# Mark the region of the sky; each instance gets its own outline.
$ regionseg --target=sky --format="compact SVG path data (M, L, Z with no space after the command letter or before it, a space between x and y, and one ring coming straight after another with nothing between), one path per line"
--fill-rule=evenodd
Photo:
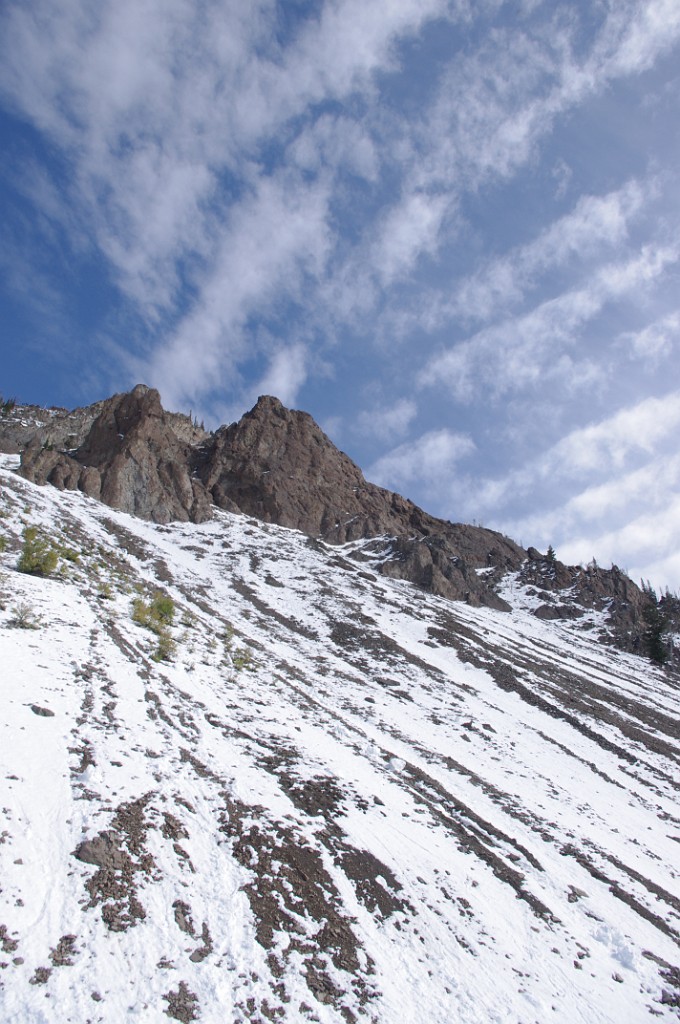
M6 398L73 408L144 382L159 389L166 408L192 413L211 428L238 418L264 393L309 412L373 481L405 495L437 516L491 527L573 563L617 564L634 578L680 590L680 117L680 4L675 0L551 0L287 0L5 0L0 9L0 390Z

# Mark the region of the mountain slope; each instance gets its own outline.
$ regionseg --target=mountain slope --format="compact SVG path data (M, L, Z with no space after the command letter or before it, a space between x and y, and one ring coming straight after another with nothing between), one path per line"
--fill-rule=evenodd
M543 621L530 612L536 600L518 573L507 577L502 595L512 613L451 602L373 571L382 558L370 540L332 547L296 532L219 510L207 523L152 524L112 510L78 493L38 487L13 473L18 460L4 456L0 476L3 536L0 632L3 792L0 855L2 885L0 1017L11 1022L224 1021L527 1022L615 1022L676 1019L680 1003L677 785L680 699L677 676L596 641L603 614L594 611L574 622ZM25 524L42 525L63 548L58 574L42 579L15 571ZM175 622L155 634L132 617L160 589L175 602ZM43 619L36 630L12 625L33 615Z
M395 578L408 580L434 594L505 610L510 607L499 592L509 573L522 572L521 579L540 595L534 613L546 618L576 618L594 609L607 612L602 624L602 638L630 651L644 650L648 616L660 614L680 629L680 602L670 600L660 613L653 595L641 591L619 568L567 566L530 548L528 552L503 534L483 528L436 519L401 496L371 484L347 455L339 451L307 413L286 409L277 399L265 396L238 422L209 435L185 416L164 411L157 391L140 384L132 390L72 413L18 406L0 417L0 449L21 453L21 472L28 480L65 489L77 489L115 508L155 522L188 521L199 523L210 518L215 508L256 516L261 521L298 529L312 537L336 544L372 538L372 559L377 572ZM666 656L662 641L656 653Z

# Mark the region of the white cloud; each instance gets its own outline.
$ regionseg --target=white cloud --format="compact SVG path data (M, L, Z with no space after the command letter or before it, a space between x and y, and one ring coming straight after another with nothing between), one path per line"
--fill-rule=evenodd
M281 349L275 353L271 359L267 372L255 387L258 396L263 394L276 396L286 406L295 406L298 393L308 377L308 352L302 344L296 344L289 347Z
M661 275L678 259L678 249L671 247L645 247L638 257L624 262L606 264L600 268L587 285L543 302L528 313L484 329L451 349L429 360L418 378L421 386L446 386L459 401L470 401L482 392L497 396L554 380L570 387L578 386L579 380L590 381L595 368L586 357L586 372L580 362L565 355L581 328L600 312L606 304L633 291L638 297L641 289Z
M570 261L577 261L582 265L605 249L617 246L626 238L630 221L641 209L653 187L642 188L635 180L621 188L602 196L583 195L572 210L549 225L530 243L514 248L502 257L489 261L474 274L464 278L440 312L442 320L460 317L490 320L511 303L522 300L527 290L533 287L538 278Z
M224 226L222 207L214 202L225 171L256 186L261 170L252 162L259 140L275 135L311 104L369 86L373 71L391 65L394 40L405 34L417 33L422 23L445 9L444 0L405 0L386 9L346 0L325 4L318 19L308 19L285 51L277 47L272 30L276 6L267 0L246 6L209 0L198 8L188 0L119 1L92 6L84 0L65 0L57 13L46 0L39 0L28 9L17 3L7 4L4 23L0 86L13 105L45 131L73 163L73 188L65 202L80 208L92 234L110 262L121 288L151 318L173 309L180 296L180 264L188 258L213 259ZM369 136L348 119L321 119L318 129L329 163L347 162L354 171L374 180L378 161Z
M662 398L650 397L632 407L623 409L599 423L573 431L552 448L540 461L541 475L545 476L556 472L561 475L575 476L590 472L608 472L620 470L631 455L638 453L653 454L661 443L675 437L680 426L680 391L674 391Z
M480 482L470 481L464 491L464 511L467 516L480 516L511 536L542 549L552 543L561 559L569 563L588 562L594 555L603 566L613 562L630 571L636 579L642 574L659 587L677 578L672 572L680 545L680 461L676 441L680 427L680 391L674 391L660 398L648 398L590 425L569 432L561 440L519 468L512 469L504 476ZM524 510L518 515L510 511L518 505Z
M298 294L305 275L319 273L327 252L327 189L320 183L313 189L299 185L294 178L285 175L277 179L264 179L259 183L258 191L236 209L222 237L210 273L206 278L192 312L182 320L172 337L152 355L146 366L149 378L171 406L181 405L187 399L195 399L207 388L218 389L236 369L238 362L253 355L249 339L242 332L250 309L256 306L262 311L283 287L291 298Z
M485 44L458 61L443 81L439 101L423 124L419 140L429 150L427 159L421 161L415 181L422 186L479 188L485 181L509 176L532 157L539 140L551 130L557 117L603 91L617 78L647 70L659 56L669 51L680 37L680 15L675 0L651 0L642 6L631 0L622 0L608 13L585 58L578 56L573 34L574 19L564 18L564 9L556 8L552 21L533 32L523 23L489 33Z
M632 356L641 360L648 365L655 366L670 355L680 342L680 311L674 311L637 331L623 333L618 340L628 349Z
M376 461L367 472L368 479L391 489L404 488L418 483L424 485L428 490L437 491L449 483L449 478L457 463L472 453L476 449L471 437L446 429L428 431L415 440L398 446Z
M423 193L414 193L403 197L401 201L389 210L378 230L378 237L371 247L370 263L385 284L409 272L422 254L433 255L436 251L438 237L449 203L446 197L439 195L427 195Z
M543 489L548 488L548 501L557 501L557 509L548 513L541 508L536 512L535 527L549 515L551 524L582 518L592 519L615 508L623 508L627 501L654 495L663 479L664 467L668 464L665 480L671 488L680 481L675 478L676 461L674 454L675 441L680 425L680 391L673 391L662 397L650 397L594 423L571 430L557 442L503 476L479 481L468 496L469 509L490 513L506 506L513 500L531 493L540 504L544 498ZM524 515L522 529L533 521ZM570 496L563 500L566 486ZM574 483L582 489L573 492Z
M388 407L378 405L374 408L360 413L356 420L355 433L382 441L391 441L408 433L409 428L417 413L417 405L412 399L401 399L396 401Z
M615 563L626 569L634 580L647 579L659 590L663 590L670 580L677 579L680 563L680 494L670 494L664 508L651 511L644 510L619 527L612 530L605 528L599 533L592 533L586 537L576 535L564 541L558 554L561 559L574 563L589 560L597 551L597 559L600 564Z
M375 182L378 178L379 162L379 155L375 142L363 126L347 117L336 117L329 115L324 115L297 135L289 150L292 159L301 169L318 172L326 166L336 170L345 167L353 173L371 182Z
M573 170L565 160L560 158L555 164L552 170L552 175L556 182L555 199L561 199L567 194L573 175Z

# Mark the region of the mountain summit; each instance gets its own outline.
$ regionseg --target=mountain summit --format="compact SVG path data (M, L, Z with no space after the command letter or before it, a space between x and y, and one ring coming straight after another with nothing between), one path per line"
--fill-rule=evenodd
M509 603L501 593L503 580L512 572L535 589L535 615L546 618L579 618L594 610L607 610L604 636L628 650L642 651L650 599L617 568L566 566L530 547L527 551L498 531L436 519L404 497L367 482L359 467L333 444L308 413L285 408L277 398L263 395L240 421L208 434L187 416L165 412L157 390L139 384L132 390L74 412L18 408L0 423L0 444L7 450L21 452L21 474L34 482L82 492L110 506L156 523L208 521L215 508L246 514L265 522L300 530L310 537L335 545L371 541L346 554L372 563L382 574L412 582L433 594L508 611Z

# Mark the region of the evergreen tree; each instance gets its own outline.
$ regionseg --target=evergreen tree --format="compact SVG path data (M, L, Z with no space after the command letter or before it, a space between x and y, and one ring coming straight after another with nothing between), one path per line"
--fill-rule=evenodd
M666 639L668 622L659 607L653 587L645 591L650 599L643 611L645 626L643 634L643 639L647 655L653 662L661 666L668 660L668 649Z

